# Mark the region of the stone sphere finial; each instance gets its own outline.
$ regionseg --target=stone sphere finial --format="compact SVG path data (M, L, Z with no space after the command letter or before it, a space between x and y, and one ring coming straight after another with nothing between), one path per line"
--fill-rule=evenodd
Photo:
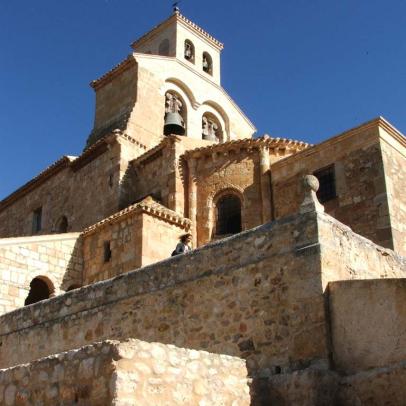
M300 207L300 213L304 213L313 211L322 212L324 211L324 206L318 201L316 193L319 189L319 180L313 175L304 175L303 179L304 199Z
M319 181L316 176L312 175L305 175L303 179L305 189L306 189L307 192L309 189L315 192L316 193L319 189Z

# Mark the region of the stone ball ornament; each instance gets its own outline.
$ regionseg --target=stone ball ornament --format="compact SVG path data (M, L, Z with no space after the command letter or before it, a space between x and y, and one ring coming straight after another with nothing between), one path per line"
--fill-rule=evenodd
M303 179L305 188L306 190L310 190L309 189L315 192L316 193L319 189L320 186L319 181L316 176L312 175L305 175Z

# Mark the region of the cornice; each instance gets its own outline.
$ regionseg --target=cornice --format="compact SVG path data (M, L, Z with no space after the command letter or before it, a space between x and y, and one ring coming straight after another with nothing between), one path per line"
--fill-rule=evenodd
M136 62L132 53L128 57L122 61L110 70L103 75L97 79L93 80L90 85L93 89L97 90L114 79L116 77L131 67L136 65Z
M377 117L367 122L330 138L318 144L314 145L303 151L298 152L294 157L290 156L280 160L272 164L272 167L282 167L290 164L292 158L293 159L298 160L330 147L347 139L358 135L364 133L369 130L374 129L383 128L389 134L404 145L406 145L406 139L401 133L386 120L382 117ZM381 136L377 133L377 139Z
M19 188L0 202L0 211L4 210L7 207L17 200L42 184L48 179L60 172L64 169L69 167L77 158L70 156L63 156L49 166L28 182Z
M88 236L95 233L106 226L116 223L132 215L144 213L151 215L169 223L174 224L186 230L190 229L191 224L190 220L169 209L157 202L152 197L148 197L140 202L132 205L116 213L85 229L82 233L83 236Z
M159 24L138 39L133 42L130 46L135 50L142 45L171 23L175 21L180 23L184 26L188 28L197 35L201 37L208 42L217 49L221 51L225 46L219 41L212 36L210 34L177 11L176 10L170 17Z
M250 138L230 141L218 144L213 144L206 147L201 147L187 151L183 155L184 159L188 160L192 158L198 159L214 153L219 153L232 150L249 149L254 149L258 150L265 147L270 149L285 150L293 151L295 153L303 150L309 147L309 144L299 141L282 138L273 138L266 135L262 137L254 139Z

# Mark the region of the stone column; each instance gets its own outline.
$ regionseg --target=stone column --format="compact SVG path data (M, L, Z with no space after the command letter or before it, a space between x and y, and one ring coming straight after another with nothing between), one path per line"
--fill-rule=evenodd
M195 158L190 158L188 161L189 174L188 185L188 190L189 200L188 204L189 210L189 218L192 223L191 228L191 232L193 236L193 247L196 248L198 239L197 238L197 193L196 174L196 170L197 162Z
M261 147L260 152L260 182L261 188L262 210L262 222L265 223L269 222L271 219L271 197L269 172L270 168L269 149L268 147Z

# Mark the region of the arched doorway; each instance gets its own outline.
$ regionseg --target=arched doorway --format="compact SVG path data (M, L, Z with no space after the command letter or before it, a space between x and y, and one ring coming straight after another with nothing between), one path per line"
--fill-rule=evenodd
M217 212L216 220L216 224L215 235L220 236L234 234L238 233L242 231L241 210L241 200L237 195L230 193L220 197L216 204Z
M30 288L29 293L25 301L24 305L30 305L49 298L53 295L54 291L54 287L50 281L46 281L45 278L39 277L35 277L30 284Z

